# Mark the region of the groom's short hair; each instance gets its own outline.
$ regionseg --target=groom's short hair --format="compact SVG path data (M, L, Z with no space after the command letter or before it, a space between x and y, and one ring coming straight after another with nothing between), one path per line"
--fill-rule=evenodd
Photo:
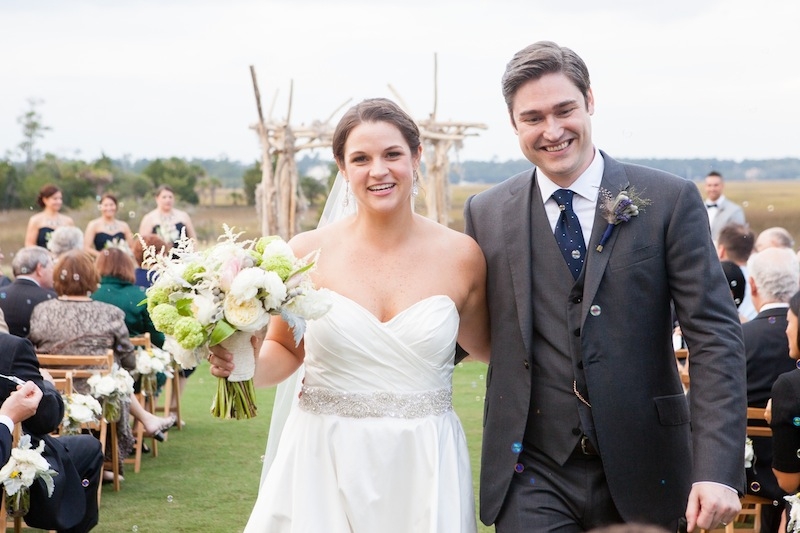
M550 41L539 41L517 52L507 65L502 80L502 91L510 114L512 110L514 97L519 87L528 81L538 79L547 74L556 73L562 73L581 91L586 104L590 87L590 76L585 63L574 51Z

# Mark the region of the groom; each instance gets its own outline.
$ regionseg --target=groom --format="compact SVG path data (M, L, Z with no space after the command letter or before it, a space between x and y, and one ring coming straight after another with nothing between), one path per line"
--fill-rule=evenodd
M736 311L711 240L705 209L695 184L657 170L619 163L593 146L590 120L595 104L586 65L574 52L550 42L538 42L518 52L507 66L502 82L511 120L523 153L536 166L468 200L465 209L466 231L478 241L487 260L492 349L487 385L481 480L481 519L499 532L577 532L612 523L647 521L675 531L684 515L689 529L714 527L732 520L740 509L739 495L744 489L745 392L744 353ZM691 405L683 393L671 345L672 301L690 352ZM614 200L623 200L617 216L610 207Z

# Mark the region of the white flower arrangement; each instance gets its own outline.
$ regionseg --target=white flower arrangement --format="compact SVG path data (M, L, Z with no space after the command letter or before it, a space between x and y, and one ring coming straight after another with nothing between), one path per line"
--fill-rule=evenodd
M43 479L48 492L48 496L52 496L54 489L54 483L53 476L58 474L42 455L45 443L42 439L36 448L32 449L30 435L24 434L20 438L19 445L11 450L11 456L9 460L0 470L0 481L9 497L18 494L21 490L29 488L37 478Z
M168 379L173 378L172 364L171 366L172 358L170 353L153 345L149 351L142 347L137 348L136 365L136 371L141 378L141 389L144 394L148 396L154 396L157 388L157 374L163 374Z
M790 505L790 510L787 519L788 520L787 527L787 531L791 533L800 533L800 492L785 496L784 498Z
M103 415L109 421L115 421L119 420L121 404L128 399L133 392L134 380L128 371L120 367L115 362L110 373L105 375L101 375L97 372L87 379L87 383L90 387L90 394L97 399L103 402Z
M237 241L241 235L225 224L217 244L203 251L195 251L193 241L183 236L169 254L158 254L154 247L144 251L145 266L150 269L153 283L146 293L148 309L155 328L166 335L165 348L183 368L195 368L208 352L208 347L225 342L237 332L254 333L264 328L269 322L271 315L280 315L292 328L295 342L299 343L305 331L306 321L321 317L331 308L330 296L325 289L318 290L313 286L309 274L315 263L316 254L297 259L288 243L276 236L263 237L256 240ZM248 341L238 353L234 349L236 372L221 382L212 410L215 416L226 418L248 418L256 416L253 385L254 357Z
M80 433L81 424L97 422L102 412L101 404L93 396L82 394L74 393L69 395L64 395L65 412L62 424L65 433L70 434L75 434Z
M745 468L750 468L753 464L755 457L752 439L748 437L745 441L744 456L744 464Z

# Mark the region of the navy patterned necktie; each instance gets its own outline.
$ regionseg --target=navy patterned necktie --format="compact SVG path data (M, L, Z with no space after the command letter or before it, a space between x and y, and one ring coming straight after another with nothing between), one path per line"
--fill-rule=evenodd
M566 189L559 189L551 195L559 205L560 215L555 226L554 235L563 256L574 278L578 279L583 265L586 248L580 223L572 207L572 203L574 192Z

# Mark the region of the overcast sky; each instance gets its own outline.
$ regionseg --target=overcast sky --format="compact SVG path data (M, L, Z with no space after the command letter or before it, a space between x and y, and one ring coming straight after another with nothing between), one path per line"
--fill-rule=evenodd
M16 147L22 138L17 118L26 110L29 97L43 100L39 110L49 130L39 147L60 156L94 160L103 152L113 158L224 157L249 163L261 155L256 136L249 126L257 120L249 66L255 66L266 111L274 102L273 117L286 116L290 81L294 82L292 124L328 119L344 101L377 96L395 97L388 86L394 87L415 118L426 118L433 108L433 53L438 53L438 119L485 123L489 129L467 139L458 157L463 160L516 159L521 157L498 86L505 64L516 51L537 40L553 40L578 52L589 66L596 105L593 123L595 144L617 158L723 158L727 159L800 157L800 30L799 0L573 0L569 2L530 0L284 0L69 1L53 0L0 0L0 155Z

